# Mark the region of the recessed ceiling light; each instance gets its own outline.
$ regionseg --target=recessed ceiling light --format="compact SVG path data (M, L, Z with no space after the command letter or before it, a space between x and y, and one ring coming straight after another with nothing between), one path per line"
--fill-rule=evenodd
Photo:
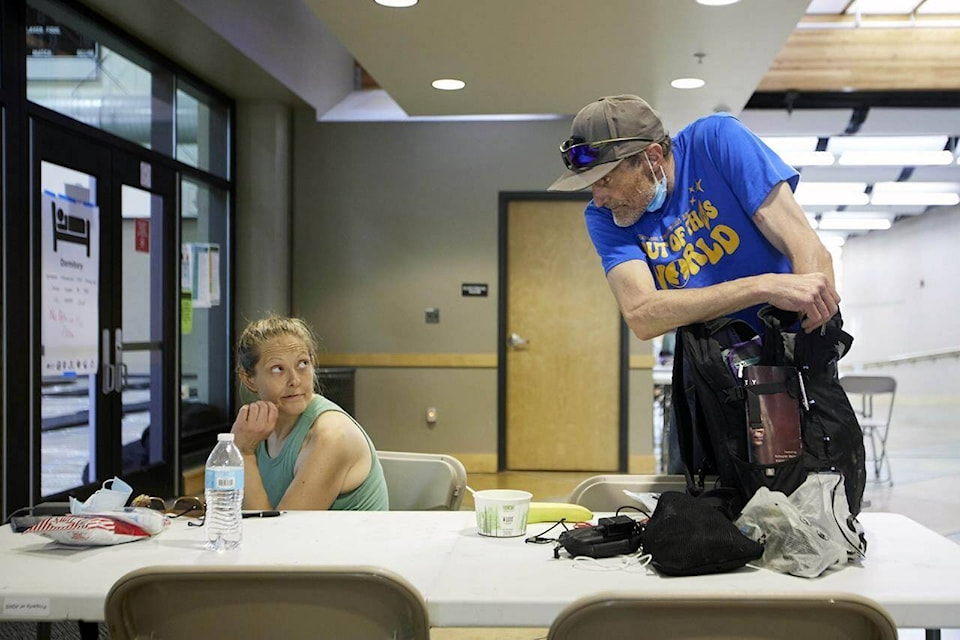
M418 0L375 0L376 3L386 7L402 8L409 7L413 6L417 4Z
M448 79L439 79L435 80L431 83L433 88L441 90L451 91L463 89L466 83L460 80L447 78Z
M740 0L697 0L698 3L703 5L710 6L721 6L725 5L734 4Z
M705 85L705 81L699 78L687 77L689 78L678 78L671 81L671 87L678 89L695 89L703 87Z

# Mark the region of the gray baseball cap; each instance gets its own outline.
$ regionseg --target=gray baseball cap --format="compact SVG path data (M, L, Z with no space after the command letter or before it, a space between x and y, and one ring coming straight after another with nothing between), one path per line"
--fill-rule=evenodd
M587 188L616 168L623 159L641 152L650 144L662 140L667 134L659 115L647 102L635 95L621 95L601 98L585 106L574 119L570 138L561 145L561 153L569 169L549 187L548 191L578 191Z

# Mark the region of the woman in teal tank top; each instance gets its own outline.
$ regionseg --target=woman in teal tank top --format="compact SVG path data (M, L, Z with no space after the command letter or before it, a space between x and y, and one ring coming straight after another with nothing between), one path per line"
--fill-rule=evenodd
M316 341L309 327L300 319L272 316L249 324L240 337L237 348L238 376L243 385L260 399L240 408L232 430L244 458L245 476L243 508L254 510L388 510L388 495L382 469L373 443L359 424L340 407L315 392Z

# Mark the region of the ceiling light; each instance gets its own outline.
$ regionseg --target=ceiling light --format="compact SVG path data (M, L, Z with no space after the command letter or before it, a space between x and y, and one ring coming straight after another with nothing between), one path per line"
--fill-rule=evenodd
M465 82L457 79L451 79L440 79L434 80L431 84L433 88L441 90L450 91L459 90L465 88Z
M825 151L786 151L778 154L784 162L794 167L811 166L829 166L834 164L835 158L833 154Z
M740 0L697 0L698 4L709 6L721 6L733 4Z
M839 165L864 166L941 166L951 164L953 159L953 154L949 151L944 150L936 151L844 151L839 158Z
M791 151L813 151L817 149L818 141L818 136L760 136L764 143L777 153L781 153Z
M891 221L886 218L824 218L819 221L818 229L823 230L885 230L891 228Z
M956 193L934 192L882 192L873 194L869 203L873 205L924 206L952 206L960 204L960 196Z
M875 205L914 206L952 206L960 204L960 183L954 182L879 182L874 185L871 198L871 204Z
M865 193L866 183L860 182L801 182L797 187L795 195L797 202L802 205L867 205L870 197Z
M872 151L881 152L904 151L939 151L945 149L948 139L947 135L934 135L930 136L834 136L829 139L827 149L832 152L841 154L848 151Z
M418 0L374 0L378 4L386 7L401 8L410 7L417 4Z
M705 85L705 81L699 78L691 77L685 78L677 78L671 81L671 87L678 89L695 89L703 87Z

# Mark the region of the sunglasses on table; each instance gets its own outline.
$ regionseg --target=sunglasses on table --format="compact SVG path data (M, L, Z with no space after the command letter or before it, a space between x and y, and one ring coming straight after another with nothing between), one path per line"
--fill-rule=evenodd
M144 494L133 499L130 506L144 507L163 512L171 518L175 518L183 516L191 516L203 518L205 514L205 506L203 502L199 497L193 496L185 496L177 498L170 503L162 498L150 496Z
M578 136L574 136L563 142L560 147L561 156L567 169L576 171L587 168L597 163L604 146L616 143L634 141L651 143L655 140L644 137L626 137L607 139L589 142Z

